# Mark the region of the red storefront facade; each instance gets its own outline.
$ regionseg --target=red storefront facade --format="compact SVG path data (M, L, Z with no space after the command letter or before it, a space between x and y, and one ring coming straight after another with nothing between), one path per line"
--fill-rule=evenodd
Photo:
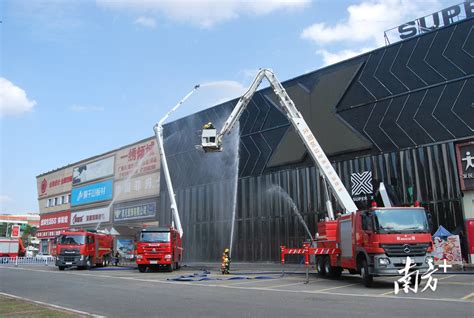
M71 214L70 209L66 211L62 211L45 214L40 215L40 226L37 232L37 236L41 241L40 251L44 254L55 255L56 237L63 231L70 228L70 224Z

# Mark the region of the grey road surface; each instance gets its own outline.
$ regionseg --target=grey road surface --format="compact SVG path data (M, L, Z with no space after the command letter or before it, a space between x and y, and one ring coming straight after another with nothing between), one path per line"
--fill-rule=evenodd
M307 285L303 275L260 275L256 274L240 276L221 276L216 271L207 276L213 280L194 282L175 282L166 279L194 273L196 270L184 269L170 273L154 272L141 274L132 270L106 270L84 271L74 270L58 271L55 267L38 266L0 267L0 292L10 294L107 317L307 317L474 317L474 275L439 275L437 290L406 294L393 295L393 279L378 279L374 287L369 289L362 287L359 276L345 275L339 280L330 280L311 275ZM234 277L241 279L228 279Z

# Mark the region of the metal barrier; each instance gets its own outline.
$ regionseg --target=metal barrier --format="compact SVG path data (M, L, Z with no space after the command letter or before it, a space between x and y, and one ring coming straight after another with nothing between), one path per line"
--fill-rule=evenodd
M16 266L21 265L47 265L45 266L51 265L55 266L55 257L50 256L52 257L39 257L41 258L35 257L0 257L0 266L3 265L12 265Z

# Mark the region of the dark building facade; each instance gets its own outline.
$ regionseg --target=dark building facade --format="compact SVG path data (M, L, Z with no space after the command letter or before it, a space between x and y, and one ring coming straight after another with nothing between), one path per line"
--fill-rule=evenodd
M387 186L398 204L409 204L418 199L433 214L434 230L441 224L451 231L464 227L465 221L474 217L473 207L462 200L473 195L460 187L459 159L455 145L473 140L474 124L473 94L474 90L474 19L470 18L460 22L371 52L284 82L284 86L337 170L346 187L351 190L351 174L370 171L375 191L381 181ZM304 146L282 111L272 90L266 87L256 93L231 135L225 137L224 152L205 154L194 146L199 144L201 125L211 121L220 129L235 104L233 100L168 124L164 128L166 150L184 230L185 256L187 260L217 260L223 248L230 244L234 198L237 204L232 248L233 259L241 261L278 261L280 245L299 246L308 236L294 211L295 206L314 235L318 220L326 216L320 176ZM160 224L170 223L169 203L165 184L161 180L160 211ZM360 208L368 201L359 201Z

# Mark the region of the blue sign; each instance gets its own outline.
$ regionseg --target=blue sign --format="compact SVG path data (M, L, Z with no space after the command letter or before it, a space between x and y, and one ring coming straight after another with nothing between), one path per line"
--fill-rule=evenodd
M71 199L71 206L76 206L100 201L111 200L113 196L113 180L105 180L107 181L100 182L77 188L72 188Z

